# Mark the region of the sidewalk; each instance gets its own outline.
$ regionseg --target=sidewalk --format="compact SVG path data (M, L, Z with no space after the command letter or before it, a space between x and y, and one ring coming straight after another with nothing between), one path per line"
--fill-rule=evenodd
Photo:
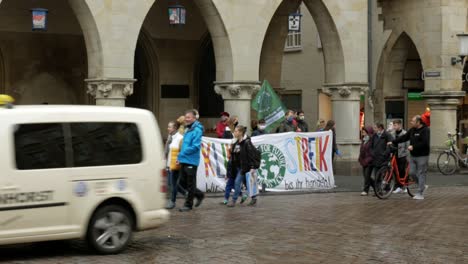
M468 186L468 171L463 171L458 174L451 175L449 176L434 172L429 172L427 176L426 183L428 185L432 188L433 187L462 186ZM355 176L335 175L335 185L338 187L333 190L336 192L357 192L362 191L363 177L361 176Z

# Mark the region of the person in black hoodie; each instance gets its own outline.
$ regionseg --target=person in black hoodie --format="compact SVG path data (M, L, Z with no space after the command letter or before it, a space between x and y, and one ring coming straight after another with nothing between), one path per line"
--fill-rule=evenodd
M242 126L237 126L234 131L234 137L236 140L233 144L231 150L231 174L235 175L235 191L231 201L228 205L228 207L234 207L239 196L240 195L242 182L245 182L246 172L254 173L255 169L254 160L255 160L253 148L255 148L251 141L250 137L246 135L246 127ZM256 196L252 196L252 200L250 201L249 205L255 205L257 200Z
M412 199L420 200L424 200L424 191L427 187L425 184L429 158L430 150L430 131L428 127L423 123L421 116L418 115L413 117L411 122L412 128L404 135L394 140L392 143L396 145L396 144L408 141L410 141L408 148L410 152L410 168L409 175L418 181L419 192Z
M372 138L371 154L373 158L372 162L373 172L372 174L375 175L381 167L387 164L388 160L389 160L390 152L387 148L387 144L393 140L391 134L386 131L384 125L381 123L377 123L374 128L375 132Z

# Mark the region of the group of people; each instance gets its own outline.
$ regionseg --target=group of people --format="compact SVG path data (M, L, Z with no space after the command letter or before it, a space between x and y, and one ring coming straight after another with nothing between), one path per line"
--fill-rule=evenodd
M424 193L427 186L425 184L429 158L430 146L430 131L428 127L421 116L417 115L412 118L411 123L411 127L407 132L403 128L401 120L394 120L392 130L388 132L383 124L378 123L373 126L367 126L362 129L362 141L360 149L359 161L363 169L364 184L361 196L367 196L371 186L374 188L373 177L377 171L388 163L390 153L388 147L393 144L397 149L395 154L396 156L399 174L404 177L408 163L410 168L409 175L418 182L418 193L412 198L419 200L424 199ZM397 181L397 187L394 193L407 192L406 188Z

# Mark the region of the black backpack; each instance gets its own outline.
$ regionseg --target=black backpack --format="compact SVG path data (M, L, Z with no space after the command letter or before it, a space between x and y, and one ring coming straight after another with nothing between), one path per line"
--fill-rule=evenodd
M261 161L261 152L253 145L251 141L249 143L249 152L251 153L251 157L253 162L253 166L256 170L257 169L260 167Z

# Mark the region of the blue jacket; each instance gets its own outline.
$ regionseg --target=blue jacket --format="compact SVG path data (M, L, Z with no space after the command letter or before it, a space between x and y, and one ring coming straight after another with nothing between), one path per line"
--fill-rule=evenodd
M192 124L191 128L187 129L184 135L182 146L179 154L178 159L179 163L187 164L195 166L199 166L201 142L202 138L204 129L201 123L196 121Z

